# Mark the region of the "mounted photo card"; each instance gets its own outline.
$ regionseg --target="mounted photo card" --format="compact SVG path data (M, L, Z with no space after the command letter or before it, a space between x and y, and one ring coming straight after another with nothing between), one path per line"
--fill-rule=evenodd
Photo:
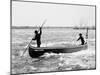
M17 0L12 0L11 3L11 74L28 74L41 73L60 72L74 71L85 70L95 70L96 68L96 6L94 5L75 4L63 3L43 2L36 1L18 0Z

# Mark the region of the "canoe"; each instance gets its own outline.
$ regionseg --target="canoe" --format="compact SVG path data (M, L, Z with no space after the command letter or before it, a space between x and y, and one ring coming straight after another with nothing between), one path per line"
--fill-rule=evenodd
M34 47L30 45L29 48L29 54L32 58L36 58L42 55L47 52L49 53L53 52L51 53L71 53L83 50L86 50L88 46L87 45L87 44L83 45L78 45L67 47L69 46L63 47Z

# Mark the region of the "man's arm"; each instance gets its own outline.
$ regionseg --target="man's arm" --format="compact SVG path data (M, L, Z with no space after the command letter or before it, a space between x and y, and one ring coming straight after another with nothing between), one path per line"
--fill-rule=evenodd
M42 27L40 27L40 33L39 33L41 36L42 32Z
M80 38L80 37L76 40L78 41Z
M32 38L32 40L37 40L34 38Z
M32 40L36 40L36 34L35 37L32 38Z

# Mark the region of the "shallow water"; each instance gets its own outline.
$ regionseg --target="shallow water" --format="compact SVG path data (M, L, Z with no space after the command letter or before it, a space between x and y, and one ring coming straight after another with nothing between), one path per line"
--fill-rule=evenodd
M12 62L12 73L15 74L21 73L40 72L57 71L72 70L76 70L91 69L95 69L96 65L95 67L95 30L89 30L89 37L87 41L88 43L88 49L73 53L59 53L61 54L48 53L44 54L40 59L36 58L35 59L31 59L28 54L28 50L22 58L21 56L23 52L34 35L34 29L12 29ZM57 44L62 44L60 45L67 44L67 45L74 44L78 44L81 42L77 41L76 41L78 37L78 34L81 32L85 38L85 36L86 30L76 30L63 28L63 29L56 28L54 29L43 29L42 38L42 42L41 46L55 46ZM35 46L36 46L36 44L35 42L31 43Z

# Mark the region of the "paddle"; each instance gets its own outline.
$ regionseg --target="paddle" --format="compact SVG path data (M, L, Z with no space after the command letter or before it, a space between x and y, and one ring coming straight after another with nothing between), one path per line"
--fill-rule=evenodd
M31 40L27 46L27 47L24 51L21 57L24 55L27 50L29 46L32 41L32 38ZM46 19L41 26L42 29L43 25L46 23Z

